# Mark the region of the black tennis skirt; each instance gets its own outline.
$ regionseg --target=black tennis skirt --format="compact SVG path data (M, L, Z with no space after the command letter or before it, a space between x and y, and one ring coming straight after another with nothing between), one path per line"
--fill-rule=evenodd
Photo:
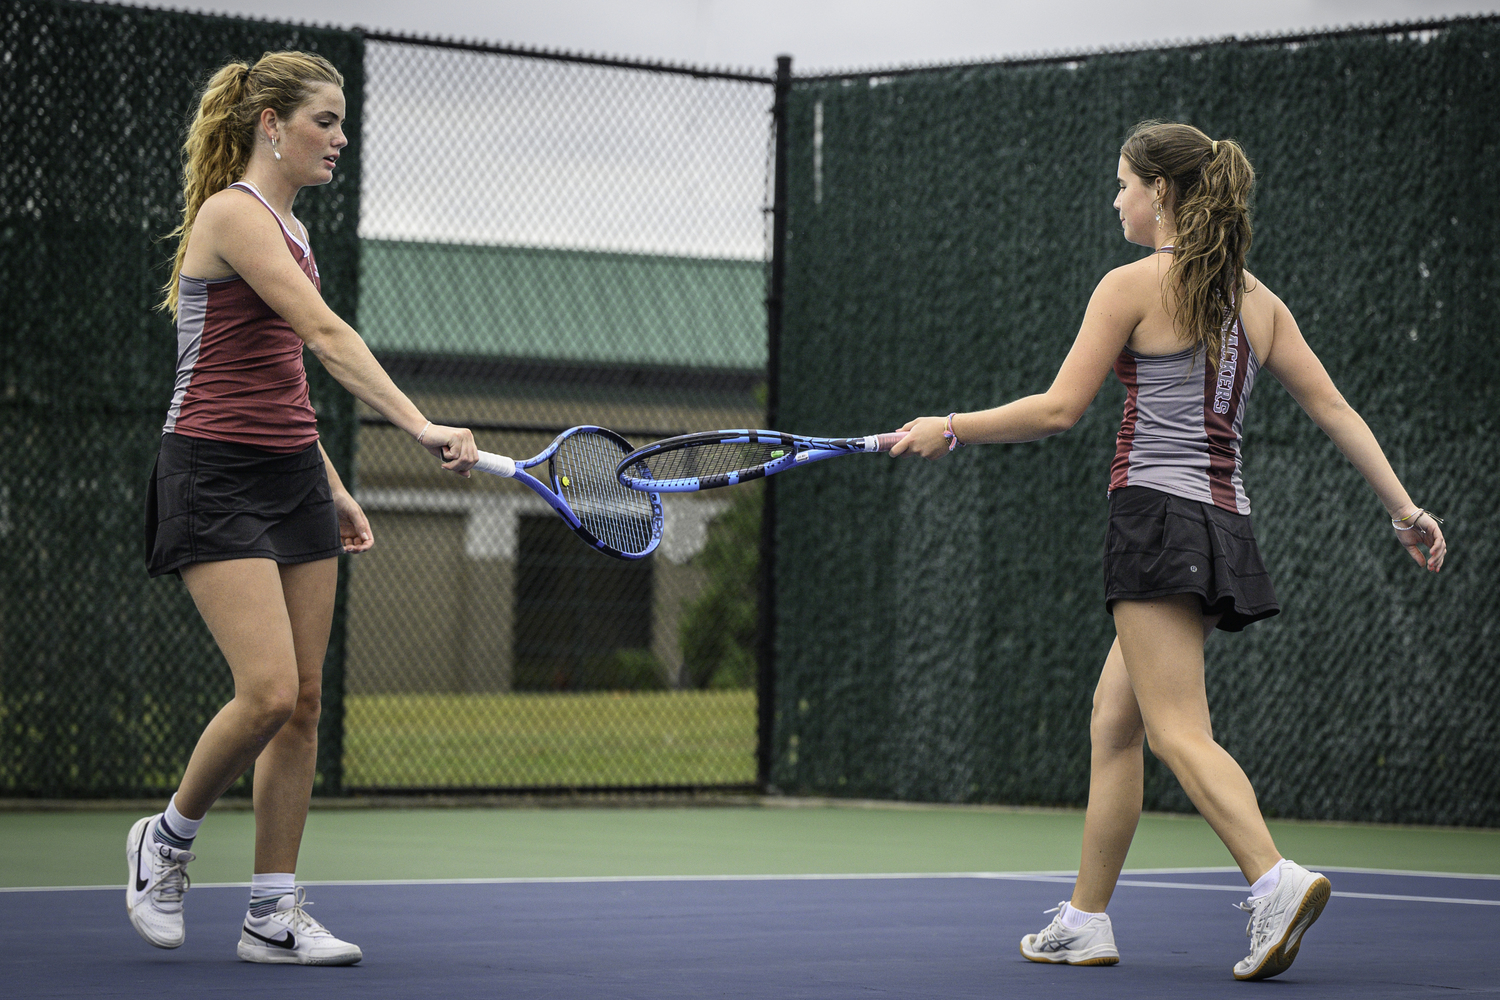
M268 558L284 565L336 557L343 551L324 462L317 443L296 454L276 454L250 446L164 433L146 496L145 551L149 575L156 577L195 563L247 558Z
M1207 615L1221 615L1216 628L1237 632L1252 622L1276 615L1280 609L1256 543L1249 516L1224 510L1212 504L1176 497L1151 488L1135 486L1112 490L1104 565L1106 605L1111 614L1116 600L1146 599L1178 594L1197 594Z

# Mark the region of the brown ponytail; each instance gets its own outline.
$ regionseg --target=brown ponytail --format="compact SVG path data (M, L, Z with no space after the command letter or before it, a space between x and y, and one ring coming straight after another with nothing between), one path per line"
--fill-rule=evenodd
M180 275L194 221L205 200L239 180L248 167L255 140L255 131L263 109L270 108L287 118L311 99L311 85L324 82L343 87L343 76L322 56L299 52L267 52L252 66L239 62L226 64L210 77L200 97L198 112L189 128L183 149L183 179L184 205L181 223L166 237L179 240L171 279L165 284L159 308L177 314Z
M1250 200L1255 178L1253 169L1239 144L1231 139L1213 140L1191 125L1150 121L1135 126L1122 147L1121 154L1134 173L1149 182L1161 176L1166 182L1177 225L1171 272L1176 274L1177 326L1181 334L1215 360L1222 351L1223 336L1237 315L1244 290L1244 264L1252 239Z

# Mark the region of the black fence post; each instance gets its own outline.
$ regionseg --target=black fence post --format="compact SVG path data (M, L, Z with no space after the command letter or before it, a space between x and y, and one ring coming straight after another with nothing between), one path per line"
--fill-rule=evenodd
M772 115L775 140L770 273L767 301L767 376L766 427L776 429L779 418L779 346L781 337L787 220L787 118L792 76L790 55L778 56ZM760 551L760 587L758 617L758 678L757 783L763 793L771 790L770 784L776 711L775 696L775 569L776 493L774 476L764 480Z

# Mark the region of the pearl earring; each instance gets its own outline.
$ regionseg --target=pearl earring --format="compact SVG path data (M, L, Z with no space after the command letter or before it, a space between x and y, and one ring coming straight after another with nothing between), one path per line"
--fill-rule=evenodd
M1154 205L1155 213L1155 220L1158 226L1160 226L1162 221L1162 206L1160 202L1158 202Z
M281 155L277 149L277 138L271 137L271 143L274 157L278 161L282 159ZM1158 216L1158 222L1159 220L1159 214Z

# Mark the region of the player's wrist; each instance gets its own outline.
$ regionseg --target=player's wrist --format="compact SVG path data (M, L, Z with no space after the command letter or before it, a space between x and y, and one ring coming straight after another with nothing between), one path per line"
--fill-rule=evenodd
M948 450L951 451L958 447L962 447L966 446L964 441L960 440L954 428L954 419L958 414L952 411L947 417L945 421L945 428L943 432L943 436L948 442Z
M1438 524L1442 524L1442 519L1419 506L1411 505L1411 511L1403 516L1391 516L1391 524L1394 529L1399 532L1414 530L1423 516L1427 516Z

